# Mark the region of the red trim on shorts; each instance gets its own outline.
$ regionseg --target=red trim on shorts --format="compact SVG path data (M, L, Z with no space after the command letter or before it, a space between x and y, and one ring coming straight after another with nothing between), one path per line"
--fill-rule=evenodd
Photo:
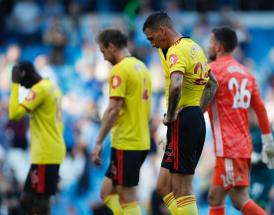
M118 185L122 185L123 183L123 151L121 150L117 150L117 170L118 168L117 175L117 181Z
M179 169L179 143L178 145L179 141L178 142L179 138L179 120L177 119L174 123L174 169L177 170Z
M45 172L46 166L44 165L38 165L38 178L37 191L38 193L42 193L45 192Z

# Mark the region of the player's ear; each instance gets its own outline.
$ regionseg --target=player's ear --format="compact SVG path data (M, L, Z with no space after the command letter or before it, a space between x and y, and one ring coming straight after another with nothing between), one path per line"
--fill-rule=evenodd
M114 51L116 48L116 46L112 43L111 42L109 43L107 48L108 48L112 51Z
M223 52L224 50L223 49L223 45L219 42L217 41L215 45L216 52Z
M159 31L160 31L162 35L166 35L166 30L165 26L159 26Z

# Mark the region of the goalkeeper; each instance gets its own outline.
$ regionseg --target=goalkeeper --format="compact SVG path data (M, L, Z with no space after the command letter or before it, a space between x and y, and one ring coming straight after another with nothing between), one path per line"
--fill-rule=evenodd
M266 110L258 89L255 78L247 68L239 63L231 54L237 45L237 36L233 29L226 27L219 27L212 30L209 54L212 61L210 64L211 69L218 82L219 86L214 99L209 108L209 115L213 132L216 160L212 180L212 185L209 191L209 200L210 210L209 215L225 215L225 208L224 204L226 195L229 195L235 208L239 210L245 215L266 215L265 211L251 199L248 193L248 188L250 184L249 173L250 175L250 162L252 150L252 140L249 132L248 119L248 111L251 106L256 113L259 125L262 135L262 160L269 168L274 169L274 143Z

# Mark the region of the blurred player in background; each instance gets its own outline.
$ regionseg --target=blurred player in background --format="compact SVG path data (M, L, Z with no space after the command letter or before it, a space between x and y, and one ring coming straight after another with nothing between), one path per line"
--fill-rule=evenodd
M46 215L50 214L50 196L55 194L57 190L57 186L59 179L59 168L65 156L65 146L63 138L63 127L61 107L61 93L58 87L50 81L46 79L42 79L30 62L21 62L14 65L12 72L12 82L9 109L9 118L12 120L16 120L22 118L28 113L30 113L31 147L31 166L24 186L24 190L21 197L21 204L23 209L29 214ZM20 85L30 90L28 96L24 99L22 103L18 102L19 86Z
M171 18L164 12L157 12L150 15L146 20L143 26L143 31L153 47L157 47L164 70L166 82L166 93L167 113L164 119L164 124L168 126L167 137L167 142L164 156L163 157L159 176L157 184L157 191L163 199L171 214L184 214L193 215L198 213L195 196L193 194L192 181L203 147L206 134L204 117L200 105L200 100L206 85L212 89L211 94L204 101L206 105L213 97L217 87L217 83L211 75L209 66L207 63L207 59L199 45L189 38L183 36L174 29Z
M219 86L214 99L210 106L209 114L214 140L216 160L213 174L212 183L209 193L210 215L221 215L225 214L225 198L228 193L235 208L239 210L246 215L262 215L267 213L252 200L251 200L248 193L250 166L250 161L252 150L252 145L248 123L248 110L251 104L256 113L262 134L262 158L269 168L274 168L274 144L269 122L264 104L262 100L254 77L244 66L239 63L232 57L232 53L237 45L237 37L235 31L227 27L220 27L212 30L209 54L212 61L210 64L212 71L218 82Z
M115 215L120 214L141 214L141 209L138 203L136 190L139 180L140 169L147 155L150 145L149 124L151 96L151 80L149 72L143 62L142 62L131 55L127 47L127 38L124 34L117 30L111 29L106 29L99 33L97 39L100 49L104 56L105 60L109 61L113 66L109 80L109 103L107 108L103 115L101 128L97 140L96 145L92 153L92 159L95 164L101 164L101 155L103 140L111 129L112 136L111 162L108 169L102 186L101 193L102 198L106 205L112 210Z
M249 192L252 199L259 205L266 210L269 206L270 198L269 198L271 187L272 189L273 181L273 177L272 170L268 168L266 164L262 161L261 150L262 152L262 144L261 131L259 126L258 125L257 119L255 113L252 108L251 108L249 112L249 128L252 140L253 148L251 159L250 187Z

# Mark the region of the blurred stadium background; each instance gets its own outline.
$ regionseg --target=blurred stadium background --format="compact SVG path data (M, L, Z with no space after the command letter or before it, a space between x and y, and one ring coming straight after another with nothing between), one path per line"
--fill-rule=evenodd
M154 191L162 152L161 143L165 135L165 129L160 123L165 110L164 97L164 82L161 66L156 51L150 47L142 31L143 22L149 13L156 10L165 10L171 15L178 30L184 35L190 36L207 50L208 38L212 27L225 24L231 26L237 30L240 44L235 53L236 58L251 69L257 78L272 124L274 120L274 0L135 0L8 0L0 0L0 186L0 215L14 215L21 214L18 204L18 200L29 165L29 130L27 117L17 122L8 122L8 101L10 89L11 69L14 63L19 60L31 60L42 75L55 81L59 84L64 94L63 105L63 112L65 127L64 135L68 153L61 169L60 193L52 200L52 214L84 215L89 214L108 214L104 209L100 200L100 188L104 174L108 164L110 144L109 138L104 142L103 165L99 167L94 166L90 161L90 154L94 145L100 124L99 119L108 102L107 77L110 65L104 61L95 42L96 35L99 30L106 27L119 28L129 35L131 52L146 63L150 70L153 82L153 100L151 120L152 149L142 169L139 191L139 196L144 214L150 214L159 215L167 213ZM211 133L208 125L206 144L194 182L195 192L198 198L198 204L201 214L207 214L208 203L206 198L214 158ZM274 194L274 189L264 194L269 197L266 206L270 214L273 214ZM231 207L231 201L227 200L227 214L235 215L240 214ZM253 196L259 195L263 188L258 185L251 192ZM20 89L21 100L27 93L25 89ZM265 178L271 185L274 179Z

